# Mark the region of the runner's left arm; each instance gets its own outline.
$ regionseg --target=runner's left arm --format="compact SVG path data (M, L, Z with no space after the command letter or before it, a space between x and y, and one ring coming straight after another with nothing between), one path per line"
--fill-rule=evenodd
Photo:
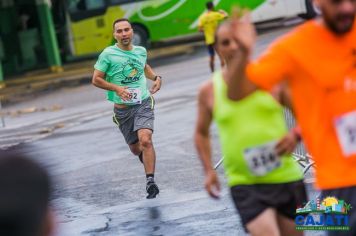
M154 94L161 88L162 80L161 76L157 75L153 70L148 64L146 64L144 70L146 78L150 80L154 81L152 86L150 90L151 93Z

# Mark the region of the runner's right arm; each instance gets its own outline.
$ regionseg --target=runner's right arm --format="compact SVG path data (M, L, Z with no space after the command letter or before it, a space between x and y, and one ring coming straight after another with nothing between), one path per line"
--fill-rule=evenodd
M196 148L198 152L199 157L203 165L205 174L205 187L210 196L214 198L218 198L220 190L220 184L218 180L216 172L213 168L211 158L210 132L209 131L210 125L212 121L212 108L209 108L208 102L208 98L212 95L208 93L210 88L212 91L212 84L206 84L199 90L198 101L198 115L195 132L195 142Z
M115 91L117 95L121 97L124 100L129 100L130 98L130 94L127 90L126 87L122 87L112 83L107 82L105 79L105 73L99 70L96 70L95 68L92 79L92 84L95 86L106 90Z

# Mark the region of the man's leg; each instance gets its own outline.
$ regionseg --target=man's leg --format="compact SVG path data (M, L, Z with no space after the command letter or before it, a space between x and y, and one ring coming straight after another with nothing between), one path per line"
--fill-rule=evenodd
M247 223L246 227L251 236L280 236L281 234L279 230L277 219L277 213L275 209L271 208L268 208L265 210L254 219L248 223Z
M113 117L113 121L119 128L121 132L125 139L125 140L129 147L131 152L132 152L136 157L137 155L142 163L142 150L141 150L137 134L138 133L133 131L134 125L134 120L128 116L131 114L130 110L122 110L115 108L114 111L115 115Z
M141 129L139 130L138 131L138 135L140 147L141 151L142 149L143 158L143 162L145 170L147 182L146 190L148 194L147 198L149 199L151 198L155 198L156 196L159 192L158 186L156 185L154 180L155 166L156 159L155 152L152 141L152 130L148 129Z
M143 155L142 150L140 144L140 143L138 140L136 143L132 144L129 145L130 150L134 155L139 157L140 160L143 164Z
M214 73L215 67L215 50L213 44L209 44L211 45L207 45L207 47L209 54L209 65L212 73L213 71Z
M129 146L130 150L132 153L133 154L136 156L140 155L142 151L140 147L140 143L138 142L134 144L130 144Z
M212 72L214 72L214 66L215 68L214 64L214 62L215 58L214 55L210 55L210 59L209 63L211 71Z
M296 226L294 221L280 214L277 214L278 228L279 226L280 231L282 236L302 236L304 232L296 230L295 227Z
M143 161L146 175L147 174L154 174L155 170L155 163L156 159L155 152L152 141L152 130L148 129L139 129L138 132L139 144L143 154Z
M308 200L306 191L305 186L302 180L297 181L283 184L282 184L278 190L278 195L275 200L278 200L278 208L277 219L279 228L281 235L292 236L300 236L304 233L295 229L296 225L294 220L296 216L295 212L297 207L305 204Z

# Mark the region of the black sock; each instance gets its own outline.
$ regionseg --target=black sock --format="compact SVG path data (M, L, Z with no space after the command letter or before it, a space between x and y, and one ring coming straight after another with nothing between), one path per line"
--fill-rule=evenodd
M154 181L154 174L146 174L146 180Z

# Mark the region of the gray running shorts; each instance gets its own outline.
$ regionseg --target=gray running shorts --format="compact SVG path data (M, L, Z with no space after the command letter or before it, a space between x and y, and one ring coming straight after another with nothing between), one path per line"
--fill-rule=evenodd
M133 105L126 108L114 108L114 112L113 119L114 123L118 125L120 130L124 137L127 144L129 145L134 144L138 142L138 136L137 131L141 129L147 129L154 130L154 108L155 102L152 96L151 96L144 100L143 100L141 104Z

